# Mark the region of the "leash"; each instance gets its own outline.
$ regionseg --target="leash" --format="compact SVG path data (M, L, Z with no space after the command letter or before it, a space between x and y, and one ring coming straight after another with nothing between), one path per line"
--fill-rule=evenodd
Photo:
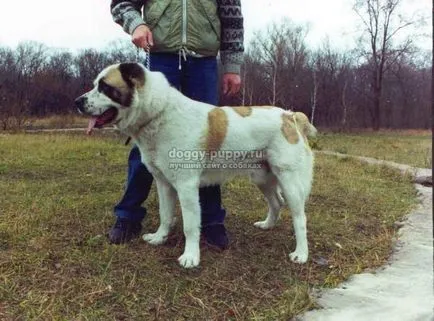
M146 48L143 48L137 47L136 56L136 62L140 63L140 62L144 61L145 62L144 65L146 69L150 70L150 49L148 45Z
M136 52L136 62L140 63L143 61L145 62L144 65L147 70L150 70L151 59L150 56L150 50L148 45L146 48L143 48L137 47ZM130 135L126 140L124 144L126 146L128 145L131 140L131 139Z

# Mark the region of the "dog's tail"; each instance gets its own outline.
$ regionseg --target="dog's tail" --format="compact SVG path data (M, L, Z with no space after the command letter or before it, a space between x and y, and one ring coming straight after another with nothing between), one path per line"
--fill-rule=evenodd
M294 118L298 128L303 135L308 138L312 138L316 136L317 134L317 129L310 123L308 118L304 113L300 112L294 112L293 115Z

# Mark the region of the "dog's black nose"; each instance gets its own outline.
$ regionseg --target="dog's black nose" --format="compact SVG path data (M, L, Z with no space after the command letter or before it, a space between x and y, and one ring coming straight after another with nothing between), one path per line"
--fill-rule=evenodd
M85 111L84 107L87 99L86 97L81 96L74 100L74 102L76 107L80 113L84 113Z

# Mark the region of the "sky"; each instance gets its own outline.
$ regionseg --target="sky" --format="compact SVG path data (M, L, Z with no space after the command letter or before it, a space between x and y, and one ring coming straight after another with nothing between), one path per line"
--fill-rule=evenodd
M5 1L1 4L0 21L0 45L14 48L21 41L30 40L41 42L51 47L78 50L84 48L103 48L111 41L118 39L130 39L120 26L113 22L109 8L110 0L76 0L70 1L48 0L27 0L21 1L13 0ZM353 0L272 0L268 1L254 0L241 0L245 31L245 43L248 44L253 38L256 31L265 29L270 23L278 21L284 17L291 18L295 23L308 24L310 29L306 40L311 47L319 46L323 39L328 37L332 45L344 49L350 49L354 44L354 38L360 28L356 25L357 17L352 8ZM432 49L432 25L431 21L432 7L431 0L402 0L403 9L406 13L417 12L424 14L428 19L426 26L420 30L430 36L421 39L418 45L426 49Z

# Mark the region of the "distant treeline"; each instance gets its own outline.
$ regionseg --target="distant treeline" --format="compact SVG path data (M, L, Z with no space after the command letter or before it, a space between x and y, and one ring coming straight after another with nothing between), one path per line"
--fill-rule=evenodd
M221 104L244 105L275 105L304 112L312 118L316 126L346 130L352 128L431 128L431 53L418 50L413 47L397 53L390 52L383 70L378 74L378 59L357 49L346 52L337 51L326 40L320 49L309 49L305 41L307 28L284 21L258 34L254 41L246 46L245 58L242 71L243 88L239 95L229 100L222 96ZM22 125L29 116L41 117L54 114L75 113L72 101L91 86L94 78L108 64L135 60L137 51L128 40L111 43L103 50L88 49L75 53L65 50L51 49L40 43L28 42L19 44L15 49L0 46L0 119L2 128ZM381 89L378 93L378 77L381 77Z

